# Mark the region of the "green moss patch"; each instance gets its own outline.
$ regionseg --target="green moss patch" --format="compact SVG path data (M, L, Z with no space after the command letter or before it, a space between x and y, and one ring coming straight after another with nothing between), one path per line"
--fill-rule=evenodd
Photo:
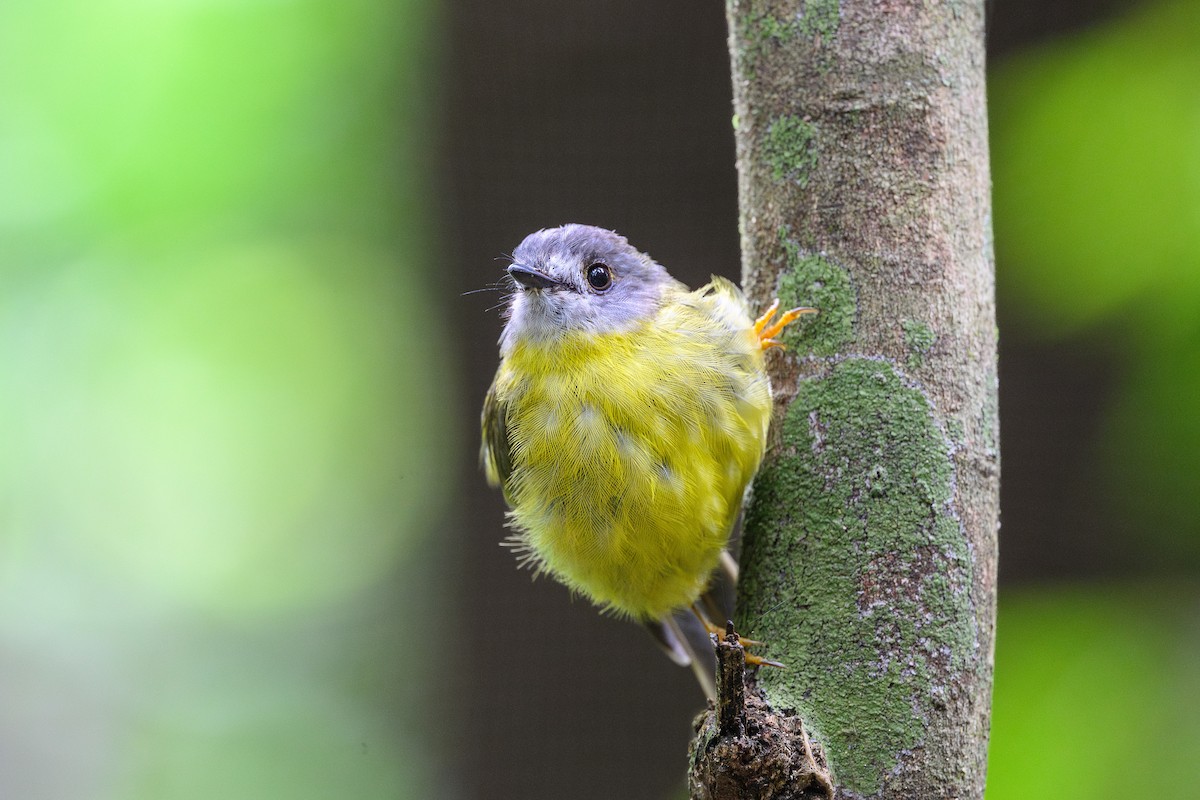
M840 0L807 0L795 24L799 34L809 37L819 35L825 39L831 38L838 29L840 14Z
M840 17L840 0L808 0L802 3L799 11L791 20L783 20L770 15L754 15L750 17L753 28L753 38L759 41L774 39L781 42L787 42L799 36L808 37L820 36L827 39L833 36L839 27Z
M801 381L781 427L781 447L756 478L753 501L747 511L738 616L739 630L765 642L761 654L786 661L787 669L760 671L760 682L775 708L797 708L824 746L839 785L866 796L877 792L906 749L919 748L958 674L971 668L976 635L971 597L971 563L961 528L951 509L953 469L949 445L921 389L908 385L889 362L858 357L835 364L827 374ZM802 609L798 624L788 624L796 608Z
M771 169L772 178L777 182L788 181L794 182L803 187L807 185L810 172L816 164L816 154L813 146L816 130L812 125L795 116L785 115L775 120L769 125L763 145L764 158Z
M808 353L821 356L834 355L853 339L853 329L856 312L856 294L848 271L823 256L804 253L796 242L789 238L787 228L780 228L779 239L785 253L786 268L780 281L778 293L783 309L804 306L817 308L819 314L807 315L784 331L780 338L793 352Z
M744 67L746 77L754 76L758 59L781 44L786 44L800 37L807 39L820 38L827 41L836 34L840 21L840 0L808 0L800 4L798 12L789 18L781 18L757 10L755 3L748 3L749 7L741 16L742 21L739 28L746 60Z
M911 370L923 365L925 357L936 342L936 334L925 324L917 320L903 320L902 328L908 353L907 365Z

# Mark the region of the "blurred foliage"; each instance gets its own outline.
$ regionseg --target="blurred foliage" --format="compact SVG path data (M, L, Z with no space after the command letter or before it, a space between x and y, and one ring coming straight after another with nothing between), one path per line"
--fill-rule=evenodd
M1048 798L1071 800L1126 794L1172 800L1195 798L1200 752L1200 595L1192 588L1147 585L1128 588L1063 588L1005 594L999 608L993 724L987 799Z
M997 639L995 703L988 797L1090 797L1125 792L1180 800L1196 796L1200 758L1200 633L1195 575L1200 562L1200 419L1194 400L1200 392L1200 49L1200 1L1176 0L1142 6L1133 14L1027 52L998 65L989 78L999 291L1010 317L1026 330L1025 337L1108 341L1121 378L1108 416L1096 494L1141 562L1186 575L1193 583L1140 585L1126 588L1018 590L1002 595Z
M1115 342L1126 373L1110 417L1103 494L1124 527L1147 539L1152 561L1200 566L1200 511L1193 496L1200 481L1200 419L1193 400L1200 392L1200 80L1200 0L1175 0L1152 5L1083 34L1024 53L998 66L991 78L990 106L995 193L995 220L999 289L1012 316L1045 336L1067 337L1103 328Z
M1200 88L1200 4L1194 0L1174 0L1089 32L1024 53L997 66L991 76L990 106L995 189L996 241L1006 287L1029 323L1064 335L1085 326L1129 320L1131 329L1155 340L1170 332L1187 333L1196 327L1200 279Z
M314 0L50 0L0 5L0 391L0 680L13 691L0 718L0 748L7 754L0 795L16 797L421 797L429 774L411 702L397 633L364 639L358 632L391 617L400 603L426 603L421 547L444 496L453 404L428 283L431 256L425 173L431 20L427 3Z

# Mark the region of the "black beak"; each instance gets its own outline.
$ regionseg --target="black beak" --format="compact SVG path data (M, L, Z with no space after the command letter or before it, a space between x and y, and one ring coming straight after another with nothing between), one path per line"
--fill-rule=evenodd
M559 282L542 272L519 264L513 264L508 267L507 272L520 286L530 289L548 289L558 286Z

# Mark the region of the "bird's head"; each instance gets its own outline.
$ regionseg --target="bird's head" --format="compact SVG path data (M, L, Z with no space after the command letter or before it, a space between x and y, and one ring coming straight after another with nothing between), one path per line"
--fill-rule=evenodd
M657 309L666 290L675 283L663 267L629 245L626 239L612 231L586 225L571 224L531 233L514 251L508 272L516 287L509 306L507 323L501 339L502 348L508 349L518 339L545 341L560 337L566 332L602 333L629 330L648 318Z

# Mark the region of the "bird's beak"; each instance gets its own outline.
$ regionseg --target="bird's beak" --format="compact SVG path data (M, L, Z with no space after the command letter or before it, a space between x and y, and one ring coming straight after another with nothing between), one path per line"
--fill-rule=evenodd
M521 265L513 264L508 267L507 272L514 281L524 288L531 289L548 289L558 286L559 282L543 272Z

